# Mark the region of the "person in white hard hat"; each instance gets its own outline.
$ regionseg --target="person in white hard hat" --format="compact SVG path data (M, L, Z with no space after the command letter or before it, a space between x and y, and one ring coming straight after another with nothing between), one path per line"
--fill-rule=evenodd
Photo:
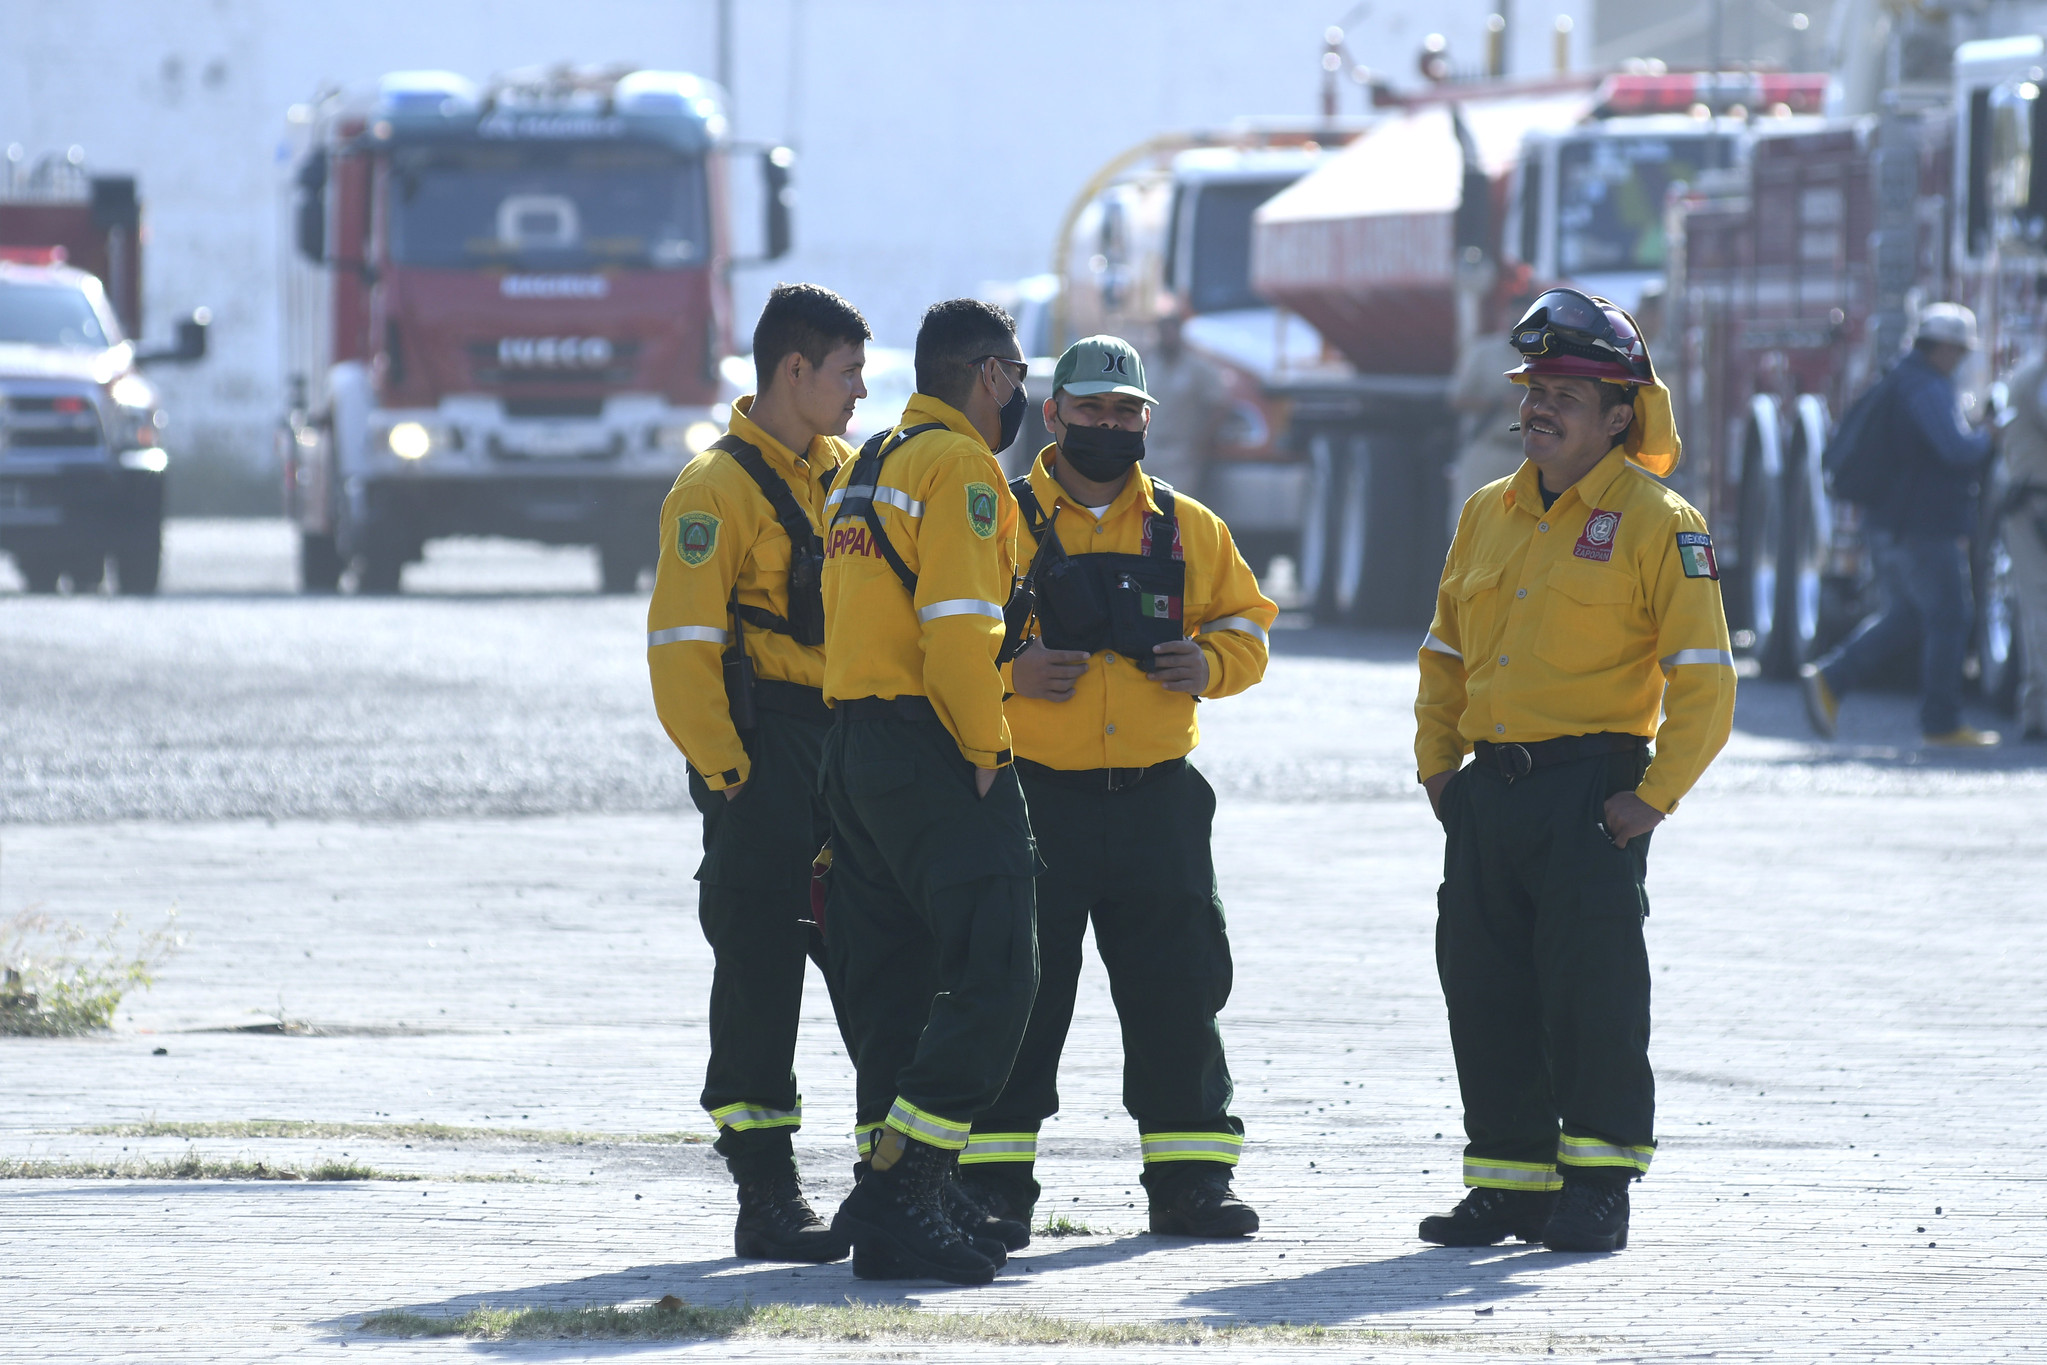
M1964 358L1978 347L1975 314L1958 304L1937 302L1921 311L1912 350L1887 376L1885 492L1865 506L1870 542L1881 578L1885 605L1828 656L1805 670L1806 704L1814 727L1831 738L1841 697L1879 672L1893 657L1917 640L1921 651L1921 728L1926 744L1974 748L1997 744L2000 736L1965 724L1961 708L1963 665L1973 618L1968 545L1976 524L1980 477L1992 450L1989 430L1971 428L1964 419L1952 375Z

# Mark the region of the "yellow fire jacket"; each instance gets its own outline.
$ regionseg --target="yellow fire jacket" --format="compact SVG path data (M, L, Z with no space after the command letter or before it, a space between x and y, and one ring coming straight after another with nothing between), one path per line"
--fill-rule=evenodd
M1618 446L1545 512L1534 464L1480 490L1464 506L1441 580L1434 620L1420 653L1416 754L1421 779L1457 768L1475 740L1513 743L1600 732L1630 733L1655 738L1655 757L1637 793L1651 806L1669 813L1702 773L1730 734L1736 678L1711 541L1698 511L1627 460Z
M1164 688L1127 659L1105 650L1093 655L1071 698L1062 702L1013 696L1005 703L1017 755L1031 761L1064 770L1144 767L1186 755L1199 742L1196 697ZM1221 519L1201 504L1175 491L1174 502L1186 567L1184 626L1207 657L1211 677L1202 697L1220 698L1241 692L1261 681L1268 660L1268 633L1277 615L1276 604L1264 596ZM1139 554L1146 520L1161 513L1151 481L1139 468L1099 520L1060 486L1051 470L1058 448L1048 444L1028 475L1032 488L1067 554ZM1039 548L1027 525L1019 529L1019 559L1028 567Z
M929 395L914 394L896 430L937 421L947 428L916 436L888 456L874 500L888 540L919 582L914 603L859 517L838 521L826 534L827 558L823 576L826 628L824 691L827 701L911 695L927 697L966 758L978 768L1007 765L1011 746L1002 704L1004 684L995 662L1004 634L1003 610L1013 583L1018 510L993 453L963 414ZM832 515L843 498L855 461L846 460L829 495Z
M666 732L713 791L747 780L751 765L729 715L721 659L736 627L759 677L819 688L824 678L823 650L798 644L791 636L743 625L730 614L728 604L736 584L738 600L786 617L790 542L765 494L730 454L714 449L694 458L679 474L661 510L661 547L648 617L648 659L655 707ZM820 435L801 459L750 419L751 394L733 403L729 430L758 449L823 532L828 482L852 453L844 441Z

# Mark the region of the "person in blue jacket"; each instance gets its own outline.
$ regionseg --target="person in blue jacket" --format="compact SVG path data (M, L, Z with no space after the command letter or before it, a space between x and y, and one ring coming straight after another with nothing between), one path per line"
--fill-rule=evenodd
M1866 508L1868 540L1877 565L1884 598L1883 610L1865 620L1843 644L1804 671L1806 710L1820 735L1833 737L1841 697L1867 681L1917 638L1921 653L1921 731L1927 744L1954 747L1995 746L2000 736L1966 725L1961 710L1963 667L1973 616L1968 543L1976 524L1980 477L1992 453L1989 429L1972 429L1964 419L1952 374L1978 343L1975 314L1958 304L1935 303L1922 310L1912 349L1882 381L1892 386L1889 409L1894 471L1887 495Z

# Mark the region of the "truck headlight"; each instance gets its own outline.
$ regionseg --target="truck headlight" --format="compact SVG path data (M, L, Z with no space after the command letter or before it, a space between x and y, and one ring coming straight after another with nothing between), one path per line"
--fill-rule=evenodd
M420 423L407 421L392 426L386 434L385 443L392 454L407 461L415 461L425 458L434 448L434 439L427 427Z
M700 419L686 424L662 426L657 431L657 443L659 448L673 455L692 457L702 453L724 434L723 428L712 422Z

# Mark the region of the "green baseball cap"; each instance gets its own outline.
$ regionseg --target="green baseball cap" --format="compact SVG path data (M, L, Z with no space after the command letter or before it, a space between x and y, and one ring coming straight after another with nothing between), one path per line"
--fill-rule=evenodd
M1052 384L1054 394L1063 391L1078 396L1108 393L1128 394L1148 403L1157 402L1144 388L1144 372L1141 359L1135 348L1121 338L1107 335L1097 335L1084 338L1070 345L1060 357L1054 370Z

